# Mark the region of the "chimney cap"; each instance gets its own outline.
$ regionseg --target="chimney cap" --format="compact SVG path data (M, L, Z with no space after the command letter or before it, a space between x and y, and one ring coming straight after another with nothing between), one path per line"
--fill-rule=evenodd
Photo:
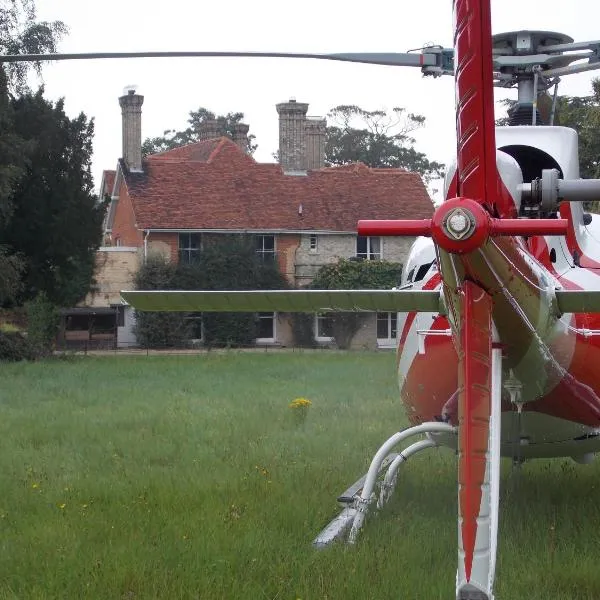
M123 88L123 95L135 95L137 91L137 85L133 84L129 85L128 85Z

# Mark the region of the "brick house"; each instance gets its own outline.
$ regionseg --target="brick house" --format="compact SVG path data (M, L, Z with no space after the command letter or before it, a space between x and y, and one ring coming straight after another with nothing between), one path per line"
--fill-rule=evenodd
M279 116L279 164L258 163L246 153L248 125L239 124L233 139L219 136L216 121L204 122L199 142L143 158L141 152L141 108L144 97L130 90L119 99L122 110L123 157L118 161L116 171L104 171L100 192L112 198L105 222L105 246L99 250L98 286L87 300L88 305L119 305L118 290L131 287L131 278L141 260L158 251L173 261L192 261L209 237L232 233L251 234L256 238L256 250L263 258L277 261L280 269L292 284L300 287L307 284L321 266L344 256L404 262L412 241L402 238L361 238L356 236L356 223L361 218L429 218L434 210L420 175L399 169L373 169L361 164L324 168L325 120L307 117L308 105L291 100L276 106ZM354 342L357 347L395 346L395 315L385 313L369 316ZM275 314L260 314L260 343L292 344L289 325L283 317ZM119 310L119 345L133 343L131 332L133 313L127 307ZM315 334L318 341L329 342L326 318L315 316Z

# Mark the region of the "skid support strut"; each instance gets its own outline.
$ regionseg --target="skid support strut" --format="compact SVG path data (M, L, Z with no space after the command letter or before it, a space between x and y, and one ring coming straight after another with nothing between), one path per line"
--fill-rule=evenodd
M400 466L406 462L409 457L424 449L437 446L434 434L456 435L456 428L449 424L438 422L428 422L397 432L382 445L371 462L368 472L344 493L341 498L349 504L313 541L314 546L323 547L340 538L350 529L348 541L354 543L361 528L371 504L377 500L377 507L381 508L389 499L394 490ZM398 454L391 453L397 445L408 438L426 433L427 438L414 443ZM378 499L375 490L379 475L387 468Z

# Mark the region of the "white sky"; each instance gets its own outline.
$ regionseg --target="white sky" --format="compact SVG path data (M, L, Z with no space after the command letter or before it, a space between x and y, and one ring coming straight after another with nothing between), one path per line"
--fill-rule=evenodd
M73 61L45 65L43 75L48 99L65 98L66 110L72 117L82 111L95 120L93 175L98 188L102 169L114 168L121 153L121 118L118 99L126 85L135 84L145 97L142 121L143 138L161 135L165 129L184 129L189 111L203 106L219 114L231 111L242 111L259 146L255 159L270 163L278 144L278 123L275 104L293 98L310 104L309 115L323 115L338 104L355 104L370 110L400 106L426 116L426 127L417 133L417 149L444 163L454 154L454 99L452 78L423 78L419 69L351 64L325 61L270 59L204 59L188 58ZM452 0L400 0L380 2L305 0L301 2L221 0L217 2L174 0L160 3L154 0L36 0L39 19L64 21L71 30L60 46L60 52L171 50L218 50L308 52L406 51L431 42L450 47L452 36ZM492 0L494 33L522 29L552 30L567 34L579 41L600 40L600 3L596 0L545 0ZM560 93L586 96L590 91L593 72L569 76L561 83ZM496 97L515 96L515 92L499 92Z

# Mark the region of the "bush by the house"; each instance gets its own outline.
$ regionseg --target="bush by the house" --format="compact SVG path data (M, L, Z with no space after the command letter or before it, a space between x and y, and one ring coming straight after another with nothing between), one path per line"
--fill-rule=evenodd
M255 251L255 242L253 236L227 235L206 242L195 263L176 265L161 256L152 256L138 271L135 282L136 289L223 290L268 289L281 289L287 287L287 282L278 269L275 261L262 261ZM198 319L189 318L197 316L189 313L138 312L135 333L140 344L147 347L172 347L188 345L190 339L199 337L199 331L193 332ZM256 315L251 313L202 313L202 331L204 344L210 347L231 347L252 345L256 339L257 325Z
M403 265L394 262L378 260L356 260L340 259L335 263L325 265L320 268L310 285L311 289L391 289L399 283ZM356 312L340 312L331 314L330 320L333 336L337 346L342 349L349 349L353 338L360 328L365 318L365 314Z
M50 301L44 292L40 292L32 301L26 303L27 321L27 340L36 355L45 356L51 354L54 347L59 327L60 317L57 307Z

